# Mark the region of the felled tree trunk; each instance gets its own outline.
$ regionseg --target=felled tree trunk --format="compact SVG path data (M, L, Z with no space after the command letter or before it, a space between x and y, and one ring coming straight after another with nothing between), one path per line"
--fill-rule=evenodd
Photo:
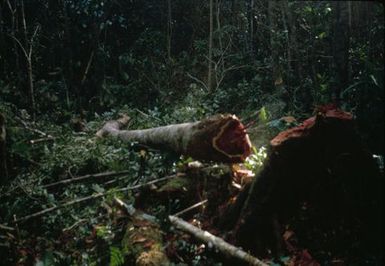
M6 137L5 120L4 116L0 113L0 175L1 177L0 184L4 184L6 181L8 177L7 165L6 156Z
M247 156L251 154L251 143L243 125L235 115L218 115L198 122L185 123L140 130L121 130L122 127L128 124L129 118L125 116L118 120L108 122L95 134L99 137L103 137L109 135L120 138L121 140L129 142L138 142L142 144L154 147L167 149L179 154L187 155L200 160L237 163L244 161Z
M238 196L234 205L229 207L221 219L221 229L233 230L234 242L255 254L262 255L269 249L278 254L281 247L283 231L281 225L288 222L301 220L298 215L306 208L313 210L308 212L307 224L302 221L303 225L299 230L308 239L299 239L310 245L314 240L318 243L322 240L326 248L337 245L343 247L347 241L354 242L345 238L345 231L336 231L336 238L322 239L326 233L310 237L308 233L313 232L312 226L317 226L318 232L332 228L341 228L352 231L359 229L359 238L378 239L370 231L377 232L381 229L382 219L379 211L381 203L381 189L377 167L370 154L365 148L355 130L352 115L329 106L319 109L317 115L308 119L298 126L280 133L271 142L268 156L264 168L255 179L252 184L247 186ZM352 238L358 236L353 234Z

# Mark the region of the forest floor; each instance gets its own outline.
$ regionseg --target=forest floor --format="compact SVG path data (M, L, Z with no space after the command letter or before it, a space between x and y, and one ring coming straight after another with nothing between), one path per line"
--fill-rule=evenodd
M220 253L212 244L199 241L189 234L179 230L169 222L168 216L175 214L200 201L200 206L179 216L185 220L224 239L231 239L228 232L215 228L212 216L206 211L202 202L210 191L200 182L189 184L175 184L168 182L172 177L184 175L197 165L191 158L181 157L135 143L128 143L109 138L102 139L95 137L95 133L105 121L116 117L117 111L95 116L91 122L76 117L70 123L47 118L33 124L23 113L9 110L7 124L9 165L8 172L10 179L0 189L0 265L130 265L135 259L135 245L140 244L149 249L156 244L145 237L136 237L130 245L124 240L133 217L124 209L131 204L157 220L158 229L161 233L162 252L166 254L172 265L234 265L234 260ZM290 221L280 226L283 243L281 252L277 254L270 250L260 259L269 265L381 265L382 253L375 249L365 249L364 244L378 239L360 240L350 228L345 229L342 221L333 228L325 228L323 223L316 220L317 214L314 207L304 202ZM222 202L234 201L241 188L262 168L266 153L264 146L259 146L243 165L200 164L201 169L210 169L204 180L219 178L228 178L236 183L226 198L217 199ZM132 118L130 128L146 128L164 124L160 115L126 110ZM147 222L133 223L137 227L147 227ZM117 204L117 199L124 202L123 208ZM193 186L193 192L182 191ZM221 206L217 205L213 215ZM335 240L335 246L329 244ZM357 221L356 226L362 226Z

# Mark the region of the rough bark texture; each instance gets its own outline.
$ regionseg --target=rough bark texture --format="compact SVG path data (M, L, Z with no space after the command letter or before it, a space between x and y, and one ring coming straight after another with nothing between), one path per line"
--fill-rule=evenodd
M351 114L342 111L329 106L319 109L317 115L308 119L301 125L278 134L272 141L268 157L263 170L255 179L253 184L249 185L241 192L236 201L223 216L221 227L228 230L233 229L236 243L251 251L255 254L266 255L267 249L271 249L275 254L279 253L282 242L283 231L280 225L295 221L303 226L297 230L303 234L301 241L308 246L318 245L321 238L327 249L333 247L338 248L347 246L357 237L372 247L376 246L381 240L372 233L381 230L383 218L379 210L383 204L381 197L381 186L383 182L379 176L378 169L371 155L366 149L355 130ZM307 220L299 222L298 216L303 210L303 206L311 211L306 212ZM309 237L309 231L316 230L323 233L316 236ZM334 233L334 237L324 237ZM342 251L333 250L332 254Z
M187 155L199 160L226 162L242 162L251 152L251 143L243 125L235 115L219 115L197 122L177 124L148 129L138 130L120 130L121 127L125 126L130 119L126 116L116 121L111 121L106 123L103 128L96 133L97 136L102 137L108 135L120 138L124 141L136 141L142 144L155 147L168 149L179 154Z

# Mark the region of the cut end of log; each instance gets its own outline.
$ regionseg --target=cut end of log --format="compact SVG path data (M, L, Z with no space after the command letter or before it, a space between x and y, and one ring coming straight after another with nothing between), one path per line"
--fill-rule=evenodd
M221 128L217 136L214 137L213 142L213 147L218 151L228 157L230 162L241 162L245 160L251 153L251 148L252 146L249 138L247 134L244 126L235 115L231 115L226 122Z
M276 147L287 141L304 137L308 136L314 126L323 122L333 120L346 121L350 122L353 118L352 114L341 110L332 105L324 105L326 106L321 106L316 109L317 114L315 116L311 117L306 120L300 125L296 127L287 130L280 133L273 139L272 139L270 143L272 147Z

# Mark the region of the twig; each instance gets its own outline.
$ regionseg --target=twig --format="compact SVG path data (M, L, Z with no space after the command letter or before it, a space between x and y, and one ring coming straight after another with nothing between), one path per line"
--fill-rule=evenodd
M65 185L71 183L83 181L87 179L94 178L102 178L107 177L124 175L130 173L130 171L126 170L127 171L115 172L109 172L93 174L86 175L63 180L43 186L43 188L51 188L60 185Z
M24 128L40 135L43 137L55 139L54 138L53 136L42 131L34 128L31 128L26 122L21 119L17 117L15 117L15 121L16 120L22 124Z
M169 221L173 224L178 228L193 235L197 238L207 243L211 243L220 251L225 254L230 255L239 259L243 260L251 265L262 266L267 266L269 265L260 260L237 247L234 246L226 242L222 239L211 234L211 233L202 230L196 227L181 219L174 216L169 216Z
M8 231L15 231L16 229L12 227L7 226L2 224L0 224L0 229Z
M89 221L86 219L81 219L79 220L72 225L68 227L63 229L62 232L64 232L69 231L73 229L82 223Z
M185 213L198 207L203 205L208 202L207 198L206 200L204 200L193 205L185 209L174 214L173 216L180 216L180 215Z
M76 199L53 207L48 208L32 214L22 217L18 219L14 218L14 223L23 222L24 222L30 219L42 216L46 214L65 207L70 206L87 201L100 198L101 197L114 193L119 192L123 192L136 189L169 179L174 178L182 175L170 175L172 176L168 176L157 179L146 183L134 186L119 189L105 192L101 193L97 193L92 195L81 198Z
M81 85L83 85L86 79L91 65L93 60L94 55L94 51L92 51L89 59L85 70L83 76L81 80Z
M187 76L192 79L201 84L206 90L206 91L210 91L209 90L206 84L201 80L195 77L188 73L186 73Z
M55 138L51 136L43 138L41 138L28 141L31 143L29 144L35 144L48 141L52 141L56 139Z

